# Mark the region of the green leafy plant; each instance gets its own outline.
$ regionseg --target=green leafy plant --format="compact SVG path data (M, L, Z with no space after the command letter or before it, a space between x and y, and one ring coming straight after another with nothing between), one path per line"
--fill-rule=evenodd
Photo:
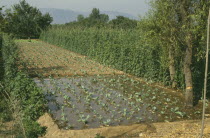
M41 89L37 87L34 81L23 71L18 70L17 64L18 58L18 51L17 46L14 42L9 36L5 35L3 38L2 50L2 54L4 63L4 68L5 72L3 84L4 88L4 90L8 92L8 97L12 96L13 97L18 101L18 105L19 111L21 114L21 118L23 125L25 132L24 130L24 135L27 137L37 137L43 135L46 129L45 127L41 127L36 121L41 115L43 115L46 110L45 106L46 102L44 95Z
M88 123L88 119L91 117L88 115L86 116L82 114L80 114L79 116L80 120L79 118L78 122L82 122L83 124L87 124Z
M106 138L103 136L101 136L101 134L97 133L95 137L96 138Z

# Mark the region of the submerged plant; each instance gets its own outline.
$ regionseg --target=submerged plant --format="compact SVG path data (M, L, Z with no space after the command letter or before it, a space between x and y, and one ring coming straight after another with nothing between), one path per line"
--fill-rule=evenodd
M103 125L105 126L109 126L111 121L111 119L106 119L108 120L103 121Z
M82 122L83 124L87 124L88 123L88 119L91 117L89 115L85 116L84 114L80 114L79 116L80 120L79 118L78 122Z

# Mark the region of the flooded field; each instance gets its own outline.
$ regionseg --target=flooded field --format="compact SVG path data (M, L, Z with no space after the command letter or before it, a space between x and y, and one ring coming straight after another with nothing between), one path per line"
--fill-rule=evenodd
M168 92L160 88L152 87L147 84L134 79L125 75L99 75L95 76L88 76L68 78L64 78L34 79L38 86L41 87L46 94L46 97L48 101L49 112L59 125L61 128L68 129L74 129L95 128L105 126L110 126L125 125L146 122L175 121L185 119L195 118L201 112L194 112L191 110L191 114L187 113L183 107L184 103L180 97L168 94Z

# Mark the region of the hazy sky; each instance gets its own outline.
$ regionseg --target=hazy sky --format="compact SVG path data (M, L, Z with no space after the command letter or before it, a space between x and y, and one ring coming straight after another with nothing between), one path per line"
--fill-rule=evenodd
M98 8L102 11L116 11L128 13L132 14L136 16L138 15L142 15L147 11L149 7L147 3L150 0L26 0L28 3L39 8L51 8L68 9L76 11L81 11L90 12L92 8ZM4 5L9 6L19 2L19 0L0 0L0 6Z

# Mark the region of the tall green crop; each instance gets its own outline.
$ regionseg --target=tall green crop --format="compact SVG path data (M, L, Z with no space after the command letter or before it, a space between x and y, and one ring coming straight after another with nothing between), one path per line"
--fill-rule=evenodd
M165 58L163 56L161 47L157 45L151 45L145 42L141 31L137 30L130 30L108 29L98 29L92 28L82 29L78 28L74 29L67 26L54 26L50 29L42 33L40 38L44 41L53 44L80 54L88 56L98 61L103 64L110 65L115 68L137 76L139 77L143 77L150 80L159 81L169 84L170 77L168 72L169 72L167 67L164 62L163 62Z

